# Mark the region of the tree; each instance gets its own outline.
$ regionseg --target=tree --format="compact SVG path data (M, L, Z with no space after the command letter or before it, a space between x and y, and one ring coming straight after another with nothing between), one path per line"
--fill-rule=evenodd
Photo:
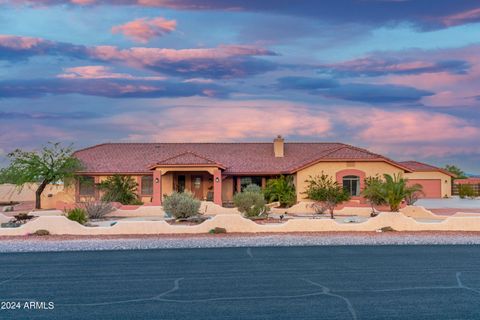
M371 204L372 210L371 216L376 215L375 210L375 206L379 206L387 204L381 193L381 189L383 185L383 180L378 176L373 177L367 177L365 180L365 187L362 192L362 196Z
M455 175L456 175L456 179L462 179L467 178L467 175L465 173L465 172L455 165L451 165L447 164L444 168L446 170Z
M142 204L138 198L137 193L137 187L138 185L132 177L128 176L114 175L109 177L105 180L101 182L97 185L99 189L105 192L103 196L102 195L102 200L108 202L119 202L124 205L135 204Z
M329 176L323 173L314 177L310 176L308 180L304 181L308 183L305 193L308 199L320 202L329 210L330 215L333 220L334 216L334 210L336 206L350 199L350 194L341 186Z
M70 184L73 179L76 171L80 170L82 166L79 160L72 155L73 151L72 146L64 147L59 143L49 143L45 146L43 146L41 151L25 151L17 149L7 155L10 160L10 165L0 171L0 181L5 182L12 183L18 186L22 186L27 183L39 183L35 193L35 209L41 209L41 195L48 184L62 181L66 184Z
M412 196L414 193L422 191L422 185L417 184L410 186L407 185L408 179L404 178L400 174L392 176L388 174L384 174L384 179L379 190L380 194L379 194L389 206L391 211L395 212L399 211L401 202L408 197Z
M280 203L280 207L290 207L296 203L296 197L295 186L293 182L293 176L285 176L281 175L281 176L275 179L270 179L267 183L264 192L265 197L268 202L272 202L277 201Z

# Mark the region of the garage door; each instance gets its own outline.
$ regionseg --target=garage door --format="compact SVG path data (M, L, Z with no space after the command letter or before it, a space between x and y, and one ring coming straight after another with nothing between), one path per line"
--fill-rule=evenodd
M409 185L418 184L422 185L424 194L426 194L422 197L429 198L440 198L442 197L441 192L441 179L409 179Z

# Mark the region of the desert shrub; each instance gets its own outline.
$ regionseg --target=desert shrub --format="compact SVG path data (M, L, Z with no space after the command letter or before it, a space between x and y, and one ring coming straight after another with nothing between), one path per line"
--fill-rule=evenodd
M329 210L330 215L333 220L334 216L334 210L336 206L350 199L350 194L345 190L335 181L331 177L327 175L322 172L322 174L313 177L311 176L306 181L308 184L305 192L309 200L310 199L316 201L320 203L319 208L325 208Z
M137 184L133 178L129 176L114 175L109 177L105 180L98 184L98 188L104 192L102 200L106 202L118 202L125 205L137 205L143 203L138 199L137 190Z
M261 187L255 184L249 184L244 188L242 192L247 192L258 193L262 193L262 191Z
M243 192L235 194L233 200L235 205L241 213L242 213L247 217L255 217L267 213L268 210L264 196L261 192L255 192L253 187L249 189L250 185L245 188Z
M460 184L459 186L458 193L459 191L459 196L461 199L470 198L474 198L476 195L472 185L466 184Z
M70 220L75 221L83 225L84 224L88 221L87 216L87 215L84 209L79 208L75 208L67 212L67 218Z
M36 230L33 234L33 235L40 236L46 236L50 235L50 232L48 230L42 229L38 229L40 230Z
M226 229L224 228L218 227L216 227L210 230L209 231L210 234L223 234L227 233Z
M171 215L177 219L182 219L191 217L199 214L200 205L201 205L200 201L194 198L193 194L186 192L181 193L177 192L174 192L170 195L164 197L163 206L165 212Z
M110 213L116 210L115 209L112 205L111 203L103 201L86 201L81 204L82 209L84 209L89 219L100 219L104 217L109 213Z
M280 203L280 207L284 208L286 207L290 207L296 203L296 195L295 186L293 182L293 176L283 176L283 175L278 178L268 180L264 192L265 197L268 202L272 202L277 201Z

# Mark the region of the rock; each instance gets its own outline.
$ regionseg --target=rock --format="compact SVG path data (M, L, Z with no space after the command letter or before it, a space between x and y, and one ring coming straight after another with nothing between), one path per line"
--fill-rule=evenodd
M2 212L10 212L14 211L14 207L12 206L6 206L2 208Z

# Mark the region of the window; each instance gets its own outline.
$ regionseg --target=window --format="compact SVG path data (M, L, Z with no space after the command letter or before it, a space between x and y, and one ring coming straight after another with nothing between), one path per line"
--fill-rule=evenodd
M153 176L149 175L151 176L142 176L141 179L141 194L144 195L152 195L153 193Z
M95 182L94 177L90 176L82 176L80 177L79 178L79 195L84 196L94 196L95 194Z
M250 177L243 177L239 178L241 179L240 186L241 184L241 189L243 192L243 189L247 186L251 184L253 184L257 185L261 187L262 185L262 177L254 176Z
M350 175L348 176L344 176L342 182L343 188L352 196L359 196L360 194L360 178L357 176Z

